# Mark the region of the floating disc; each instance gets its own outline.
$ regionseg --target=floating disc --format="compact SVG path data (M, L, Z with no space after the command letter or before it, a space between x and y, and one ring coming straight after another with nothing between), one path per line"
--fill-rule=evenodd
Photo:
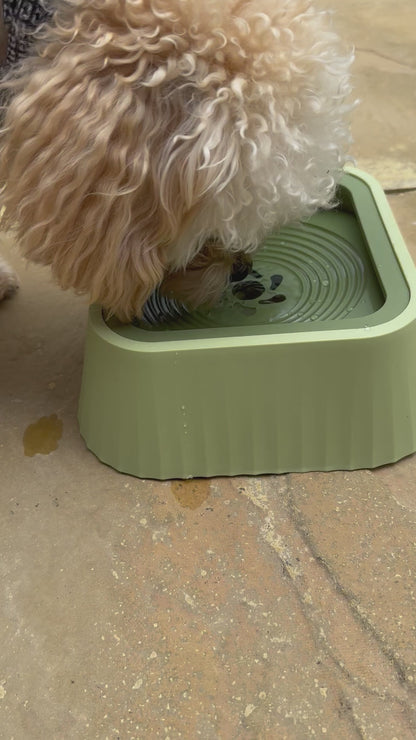
M270 236L254 257L252 269L244 279L230 283L221 301L214 307L189 311L181 304L155 292L146 305L142 320L136 325L154 330L181 329L320 321L364 316L377 310L385 301L369 255L364 237L354 215L346 212L327 212L318 214L305 224L284 228Z

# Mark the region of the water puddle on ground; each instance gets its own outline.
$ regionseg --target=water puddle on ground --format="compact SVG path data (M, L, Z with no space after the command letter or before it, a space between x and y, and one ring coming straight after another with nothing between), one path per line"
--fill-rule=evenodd
M42 454L47 455L56 450L62 436L63 426L63 422L54 414L48 417L43 417L34 423L28 426L24 433L23 437L24 455L32 457L37 454Z
M172 481L171 488L173 494L180 506L194 510L202 506L206 501L210 494L210 482L204 479L192 479L194 480Z

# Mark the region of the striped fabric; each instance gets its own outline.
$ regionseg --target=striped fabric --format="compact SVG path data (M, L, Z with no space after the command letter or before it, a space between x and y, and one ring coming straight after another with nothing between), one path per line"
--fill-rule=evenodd
M4 20L8 30L8 44L6 61L6 65L10 66L19 61L27 52L30 45L32 35L34 30L51 16L51 12L47 6L47 0L3 0L3 8Z

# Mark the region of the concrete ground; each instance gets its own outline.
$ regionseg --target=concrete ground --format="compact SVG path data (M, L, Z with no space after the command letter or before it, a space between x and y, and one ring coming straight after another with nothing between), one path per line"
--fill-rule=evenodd
M1 250L19 269L22 287L17 297L1 305L0 551L1 569L0 737L5 740L141 740L154 738L220 740L306 740L310 738L409 740L416 737L416 455L381 470L157 483L124 476L99 463L80 439L76 418L86 319L86 301L56 289L45 270L25 266L4 234ZM416 44L416 6L413 0L325 0L336 11L335 22L347 41L356 44L355 89L362 101L353 118L357 164L380 177L410 250L416 258L416 140L415 136ZM52 417L43 429L33 426L41 417Z

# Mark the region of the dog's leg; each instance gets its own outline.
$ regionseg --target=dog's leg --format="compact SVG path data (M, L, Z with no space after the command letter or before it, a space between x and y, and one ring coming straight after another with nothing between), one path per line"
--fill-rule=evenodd
M19 286L18 279L16 274L12 268L0 257L0 300L10 297L15 293Z

